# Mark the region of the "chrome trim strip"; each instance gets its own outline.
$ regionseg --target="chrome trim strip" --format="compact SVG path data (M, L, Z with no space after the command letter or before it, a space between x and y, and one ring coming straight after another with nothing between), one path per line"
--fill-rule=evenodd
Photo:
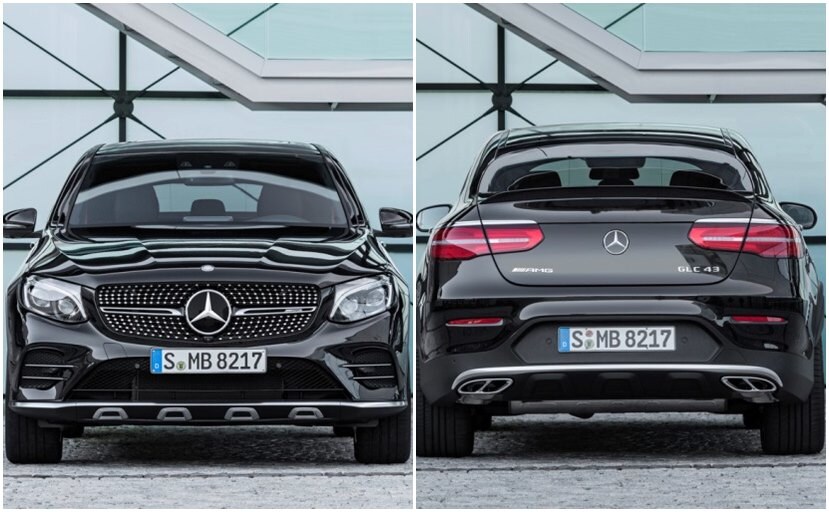
M118 307L106 306L104 307L100 307L100 311L104 313L120 314L143 315L148 316L152 315L167 316L183 316L182 310L173 308L162 308L140 307Z
M294 307L269 307L247 308L243 308L236 310L233 316L252 316L275 315L306 313L311 313L317 310L317 306L298 306Z
M37 368L74 368L74 365L60 364L38 364L31 363L27 364L24 364L24 367Z
M21 380L37 380L60 381L64 381L67 379L60 377L37 376L20 376Z
M742 223L765 224L782 224L776 220L770 219L761 219L739 218L705 218L694 221L700 223Z
M456 390L461 384L470 379L538 373L560 373L594 371L598 372L605 371L692 371L710 373L743 374L754 376L761 376L771 379L777 384L778 388L783 387L780 377L773 371L763 367L743 365L689 364L571 364L569 365L536 365L481 368L464 371L455 379L452 385L452 390Z
M347 368L371 367L391 367L393 363L367 363L363 364L354 363L350 364L344 364L340 367Z
M365 376L351 377L352 379L357 381L368 380L390 379L394 379L395 378L394 374L389 376Z
M197 409L203 407L238 407L240 403L175 403L153 402L40 402L33 401L27 402L17 401L10 403L12 407L24 409L50 409L55 410L79 407L129 407L133 406L142 407L183 407ZM289 402L271 402L243 403L248 407L268 407L273 406L296 407L337 407L363 409L394 407L404 407L408 404L404 401L349 402L339 401L321 401Z
M484 220L482 221L462 221L453 223L445 227L449 227L480 226L481 224L486 225L504 225L527 224L537 224L537 222L532 220Z

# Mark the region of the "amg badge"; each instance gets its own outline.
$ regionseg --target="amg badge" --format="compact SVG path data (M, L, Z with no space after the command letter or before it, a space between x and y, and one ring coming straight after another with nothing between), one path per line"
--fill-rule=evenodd
M516 267L512 269L512 273L552 273L554 272L553 268L524 267Z

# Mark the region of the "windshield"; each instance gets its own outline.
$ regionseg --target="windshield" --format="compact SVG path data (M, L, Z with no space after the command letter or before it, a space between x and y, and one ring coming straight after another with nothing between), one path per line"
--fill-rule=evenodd
M689 146L657 144L607 143L603 144L568 144L537 147L506 153L495 158L484 171L479 185L479 194L485 196L508 191L547 188L576 187L685 187L726 190L744 193L754 190L747 170L736 157L728 152Z
M84 178L71 210L68 227L78 229L125 227L161 229L249 228L262 227L347 228L346 215L332 177L320 159L303 158L295 156L266 156L246 157L201 154L158 157L122 157L94 162Z

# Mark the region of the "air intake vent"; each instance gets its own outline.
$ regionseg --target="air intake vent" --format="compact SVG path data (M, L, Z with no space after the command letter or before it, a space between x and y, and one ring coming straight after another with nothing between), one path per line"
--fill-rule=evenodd
M26 354L23 360L20 379L20 387L24 388L45 390L53 387L58 383L68 380L73 374L74 366L65 362L64 354L58 350L50 349L33 349Z
M390 388L397 387L396 373L391 353L384 347L368 346L342 348L341 354L348 362L342 366L351 370L352 374L350 378L370 389Z

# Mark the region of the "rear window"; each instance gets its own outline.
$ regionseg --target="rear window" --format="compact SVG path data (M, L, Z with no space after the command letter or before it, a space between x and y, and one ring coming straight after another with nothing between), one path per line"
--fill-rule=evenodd
M579 187L683 187L749 192L753 190L747 170L734 155L724 151L686 146L651 144L572 144L532 148L510 152L495 158L484 171L480 182L479 193L484 196L507 191L548 188Z
M95 162L84 178L71 211L69 228L86 228L168 226L176 227L285 226L347 227L346 215L332 177L321 160L297 157L241 157L230 155L183 155L175 157L125 157Z

